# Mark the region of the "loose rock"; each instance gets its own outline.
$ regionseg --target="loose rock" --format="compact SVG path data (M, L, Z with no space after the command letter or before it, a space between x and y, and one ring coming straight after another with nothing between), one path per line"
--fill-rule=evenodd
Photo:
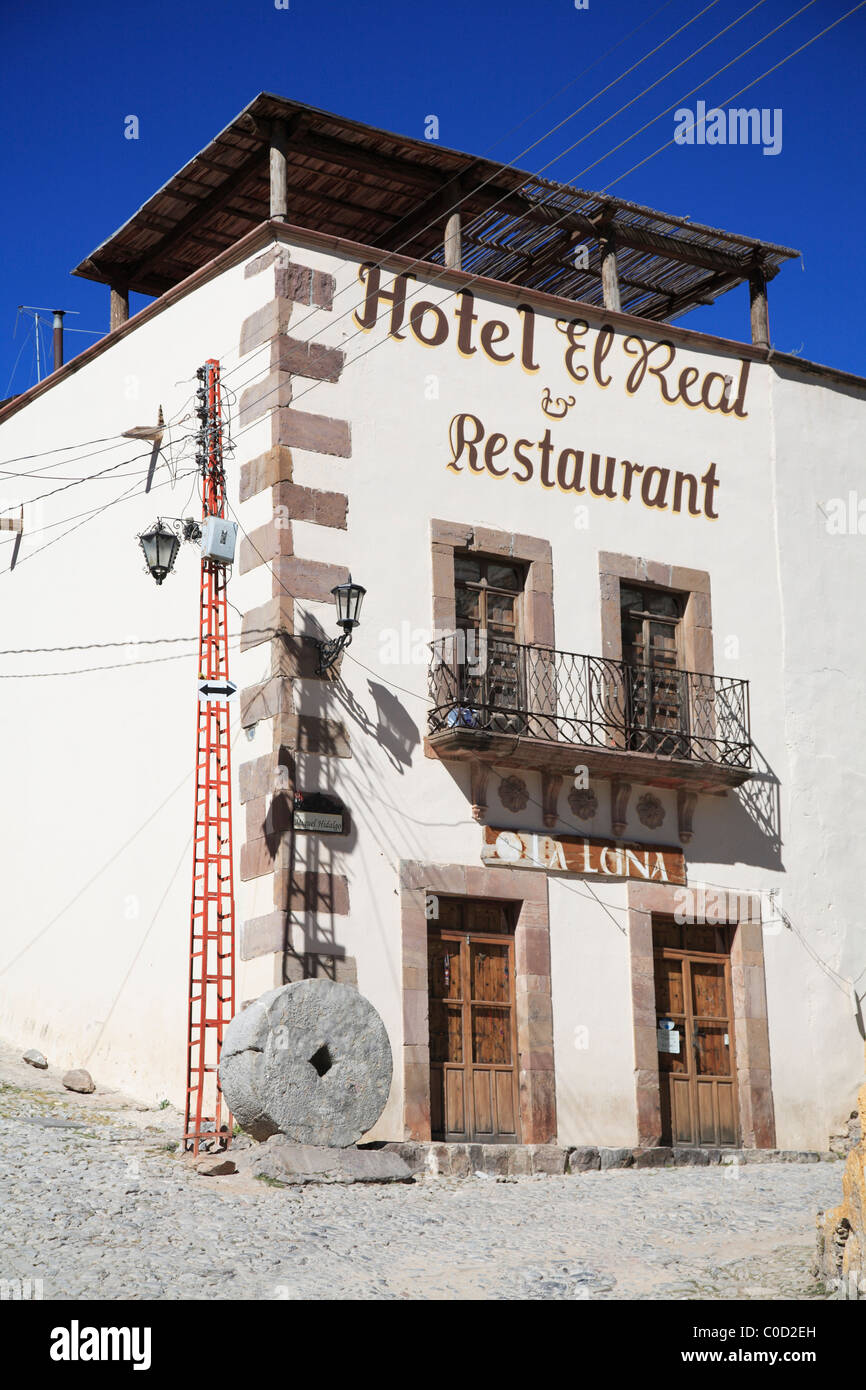
M289 1184L330 1183L407 1182L413 1180L410 1168L398 1154L384 1149L337 1148L320 1146L293 1144L280 1135L275 1135L262 1145L239 1156L239 1165L254 1176Z
M84 1094L94 1093L95 1089L95 1084L89 1072L84 1069L72 1069L64 1074L62 1081L63 1086L68 1090Z
M237 1165L234 1160L224 1155L212 1155L198 1160L195 1164L196 1172L203 1176L220 1176L233 1174L237 1172Z
M39 1069L48 1069L48 1062L44 1055L39 1051L35 1049L29 1049L23 1053L22 1060L32 1066Z

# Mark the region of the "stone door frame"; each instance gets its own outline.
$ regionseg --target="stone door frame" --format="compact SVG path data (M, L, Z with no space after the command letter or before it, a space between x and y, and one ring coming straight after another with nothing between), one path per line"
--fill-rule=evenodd
M775 1148L776 1140L771 1075L763 937L759 895L729 889L726 895L725 914L717 924L735 927L730 956L740 1135L743 1148ZM628 882L628 913L635 1043L635 1070L638 1141L642 1148L661 1144L661 1105L656 1032L655 986L652 928L652 915L674 916L683 906L683 892L695 899L695 888L685 889L671 885Z
M557 1136L550 958L550 933L547 875L540 871L400 861L403 1016L404 1139L430 1142L431 1136L429 1009L427 939L429 922L434 921L436 895L513 903L516 908L515 937L515 1004L517 1035L517 1068L521 1143L553 1143Z

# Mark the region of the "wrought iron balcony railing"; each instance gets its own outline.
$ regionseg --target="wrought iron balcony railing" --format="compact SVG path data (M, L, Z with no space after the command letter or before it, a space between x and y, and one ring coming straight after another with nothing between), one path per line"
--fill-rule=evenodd
M432 708L429 717L431 734L446 730L476 730L578 745L654 754L748 769L751 757L748 681L681 670L671 667L631 665L622 661L514 643L474 633L456 633L433 642L429 680Z

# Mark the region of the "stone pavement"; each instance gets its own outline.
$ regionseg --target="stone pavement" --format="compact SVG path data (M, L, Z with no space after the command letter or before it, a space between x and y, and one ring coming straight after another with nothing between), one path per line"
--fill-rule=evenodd
M285 1187L244 1174L204 1178L176 1150L181 1118L172 1109L151 1109L99 1088L90 1096L63 1092L56 1071L37 1072L19 1062L20 1050L0 1049L0 1280L42 1280L42 1297L118 1299L590 1299L823 1298L812 1279L816 1210L838 1202L842 1163L597 1171L560 1176L423 1178L409 1184Z

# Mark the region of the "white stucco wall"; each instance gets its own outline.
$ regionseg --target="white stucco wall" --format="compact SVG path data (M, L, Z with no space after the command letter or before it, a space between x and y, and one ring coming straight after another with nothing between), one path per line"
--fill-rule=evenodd
M342 666L353 709L317 681L294 686L297 711L343 720L350 734L352 758L298 757L299 784L336 791L352 813L352 843L298 837L298 861L348 876L351 915L297 923L296 949L334 942L358 960L358 982L386 1021L397 1061L391 1100L374 1136L402 1137L399 862L480 864L480 829L471 819L467 773L423 756L427 672L420 651L432 628L430 519L438 518L547 538L553 547L556 646L566 651L601 653L598 552L614 551L711 572L716 672L750 679L753 739L781 789L781 858L746 793L699 799L688 857L689 880L781 894L785 910L813 950L844 976L862 969L864 941L849 836L863 817L864 759L850 728L865 662L855 638L857 538L828 538L815 503L851 488L863 418L862 396L752 362L743 419L664 401L651 379L629 396L623 382L632 364L618 331L603 365L613 378L607 389L567 377L555 312L536 312L535 373L456 350L453 295L440 285L421 292L449 315L449 340L436 348L387 338L387 309L371 333L360 333L348 312L360 301L356 260L314 244L287 244L293 259L336 276L333 311L296 310L290 331L346 350L346 366L338 383L294 381L293 406L351 422L351 459L293 450L294 483L348 493L348 531L293 523L294 554L350 567L368 591L361 627ZM0 683L6 718L9 784L22 790L3 807L8 873L7 956L39 933L155 809L191 763L194 711L189 660L72 679ZM166 808L0 979L5 1030L63 1062L89 1063L105 1080L180 1099L183 1079L191 789L183 784ZM557 1096L560 1142L630 1144L636 1139L632 1019L624 884L592 881L606 912L577 877L549 879ZM238 265L169 308L0 427L0 459L100 435L176 412L193 385L173 386L204 359L238 342L240 322L273 294L272 270L245 280ZM161 591L143 576L132 535L160 511L177 511L166 490L117 507L1 580L12 597L3 607L4 648L195 632L196 568L189 550ZM848 999L790 930L775 921L764 931L777 1137L780 1147L825 1147L829 1128L846 1113L862 1066L862 1045ZM467 411L509 439L537 440L548 424L556 444L696 474L717 466L717 520L657 511L635 499L611 501L449 467L449 422ZM678 365L739 376L738 354L671 329ZM517 817L500 808L491 778L490 823L542 829L540 776L527 774L531 805ZM232 580L232 601L244 612L271 597L271 575L262 567ZM238 999L252 998L275 982L271 956L239 964ZM271 910L270 882L261 879L238 887L238 921ZM676 843L675 798L661 791L667 818L656 833L637 824L634 785L628 835ZM234 677L247 686L268 674L266 648L232 656ZM241 463L270 447L266 419L239 436L231 489ZM508 303L477 295L478 320L502 319L517 339L522 316ZM235 744L235 763L270 751L272 730L267 720ZM235 353L224 362L235 387L267 373L267 352L242 362ZM105 495L94 482L59 497L57 516L94 505ZM270 519L268 491L238 509L247 532ZM576 402L562 421L549 420L539 407L543 388ZM313 618L333 632L329 605L296 603L296 630ZM609 798L602 784L598 817L580 830L610 835ZM149 924L176 863L179 873L142 947ZM141 379L139 400L120 398L129 374ZM574 830L563 785L559 830ZM53 656L45 670L87 663ZM129 895L139 899L138 917L123 918ZM236 806L236 845L242 837L243 811Z
M2 674L117 666L91 675L1 680L4 780L2 836L5 887L0 960L0 1013L4 1035L44 1051L53 1066L88 1066L100 1083L125 1088L148 1099L183 1101L195 738L197 646L190 643L0 657ZM193 410L194 371L207 357L222 352L227 369L236 364L240 322L259 302L264 289L238 265L139 325L0 425L0 460L12 475L1 478L3 507L25 501L25 532L15 571L0 574L4 650L196 635L198 627L198 551L183 546L174 573L159 589L147 575L135 536L159 515L201 515L191 475L170 486L167 466L161 460L149 496L143 493L151 445L128 439L47 454L60 446L109 437L133 426L155 424L160 403L168 422ZM126 459L127 466L36 503L30 498ZM166 430L163 456L178 459L183 436L198 425L189 419ZM102 506L108 508L75 530L73 518ZM192 468L194 447L188 443L179 472ZM13 546L3 545L0 566L8 566ZM29 454L44 455L28 463L5 462ZM228 470L236 502L237 470ZM115 501L131 486L136 492L126 501ZM233 632L241 620L229 613Z

